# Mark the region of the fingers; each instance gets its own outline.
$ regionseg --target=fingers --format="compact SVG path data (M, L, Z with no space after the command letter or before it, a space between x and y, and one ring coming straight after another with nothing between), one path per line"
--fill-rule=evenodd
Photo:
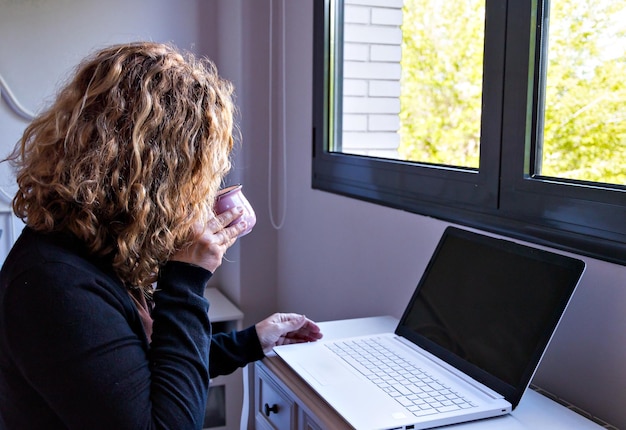
M208 225L204 228L201 236L204 241L228 248L234 243L239 236L247 227L246 222L240 219L243 213L243 209L239 207L225 211L209 221Z
M302 315L294 313L275 313L255 325L261 346L265 354L269 353L274 346L288 344L308 342L312 342L322 338L322 334L319 327L316 323Z
M303 315L293 313L291 314L282 314L284 319L290 320L294 321L294 330L298 330L303 332L307 332L313 334L320 333L320 328L315 322Z
M301 342L308 342L318 340L323 336L319 327L316 323L302 315L298 314L279 314L279 319L285 324L284 327L285 337L288 343Z
M173 255L170 260L185 261L203 267L212 272L213 272L221 265L223 257L229 247L233 245L239 235L247 228L244 220L238 221L244 211L240 208L233 208L217 216L209 221L207 225L201 226L196 226L198 235L190 246L183 249Z
M323 337L322 333L318 331L312 331L301 329L297 331L291 332L286 334L285 338L291 341L290 343L301 342L310 342L318 340Z
M240 233L244 231L246 227L245 222L236 222L243 214L243 208L237 207L225 211L209 221L207 228L213 233L216 234L222 231L228 232L229 236L235 235L236 238Z

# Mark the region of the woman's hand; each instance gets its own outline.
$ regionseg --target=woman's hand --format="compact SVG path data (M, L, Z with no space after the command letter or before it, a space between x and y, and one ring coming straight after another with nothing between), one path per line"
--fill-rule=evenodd
M260 343L265 354L271 352L272 348L279 345L316 341L322 338L322 334L318 325L314 322L303 315L292 313L276 313L258 323L255 326Z
M230 225L234 221L241 217L243 210L240 206L228 210L220 214L214 218L205 226L196 226L196 240L189 246L179 251L172 256L171 260L176 261L180 261L197 265L213 272L221 265L223 257L228 248L233 245L237 238L247 227L245 221L241 220Z

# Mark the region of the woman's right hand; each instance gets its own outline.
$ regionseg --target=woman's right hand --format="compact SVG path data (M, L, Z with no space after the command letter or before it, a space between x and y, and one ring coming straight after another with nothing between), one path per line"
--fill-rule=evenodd
M184 262L196 265L204 268L213 273L221 265L223 257L228 248L233 245L240 234L245 230L247 226L245 221L241 220L230 225L234 221L241 217L243 213L243 208L239 207L235 207L220 214L214 218L205 226L196 226L196 240L189 246L179 251L172 256L170 260Z

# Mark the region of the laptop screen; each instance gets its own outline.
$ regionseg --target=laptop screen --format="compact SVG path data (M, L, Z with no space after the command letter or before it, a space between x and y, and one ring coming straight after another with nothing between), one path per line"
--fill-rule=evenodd
M437 356L446 360L481 382L502 393L515 407L530 380L584 269L584 263L576 259L508 241L449 227L445 232L398 326L397 333L410 339Z

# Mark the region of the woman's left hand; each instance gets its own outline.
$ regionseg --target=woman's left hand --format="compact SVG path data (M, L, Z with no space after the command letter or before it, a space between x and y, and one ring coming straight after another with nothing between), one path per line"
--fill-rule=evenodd
M279 345L297 343L316 341L322 338L322 334L319 327L316 323L302 315L294 313L276 313L256 324L256 331L262 347L265 354L271 352L272 348Z
M247 227L246 223L242 220L234 222L242 216L243 212L243 208L238 207L227 210L214 218L205 226L197 226L196 231L196 240L190 245L174 254L170 259L174 261L180 261L190 263L204 268L213 273L221 265L223 257L228 248L233 245L236 240L239 236Z

